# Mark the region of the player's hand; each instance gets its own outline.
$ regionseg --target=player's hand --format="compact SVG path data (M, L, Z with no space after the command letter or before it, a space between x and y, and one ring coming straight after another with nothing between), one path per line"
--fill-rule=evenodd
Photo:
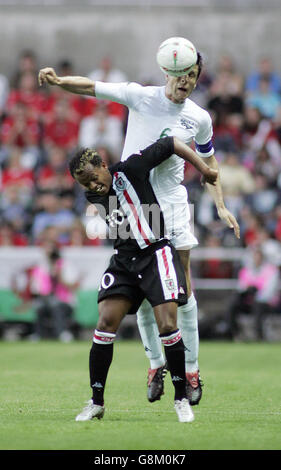
M45 83L47 83L50 85L59 85L59 78L56 74L55 70L54 69L50 67L45 67L47 68L44 68L39 71L38 78L39 85L41 86Z
M201 179L201 183L202 185L206 183L208 183L212 185L215 185L218 177L218 171L214 169L208 167L206 171Z
M227 208L223 208L218 210L218 214L219 218L225 222L228 226L230 228L234 229L235 236L239 239L240 239L240 228L238 223L235 217L234 216Z

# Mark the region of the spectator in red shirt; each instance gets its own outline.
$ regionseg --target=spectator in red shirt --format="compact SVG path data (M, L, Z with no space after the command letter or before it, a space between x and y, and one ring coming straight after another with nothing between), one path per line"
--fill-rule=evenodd
M70 108L68 100L61 98L55 105L54 110L54 114L52 119L45 127L44 137L43 142L47 148L51 145L55 145L63 148L67 150L73 149L77 144L79 128L78 124L70 118Z
M67 154L65 149L61 147L55 146L51 146L48 150L48 156L46 164L38 171L37 178L37 187L42 190L43 189L68 189L73 187L73 179L70 174L68 169L67 162Z
M221 116L219 113L212 111L211 114L213 122L213 132L214 130L213 138L214 144L217 152L237 151L240 149L242 136L241 129L243 121L241 114L229 114Z
M24 204L28 204L32 199L32 195L34 187L34 173L32 170L24 168L21 161L22 155L22 150L18 147L11 147L10 150L9 157L7 160L6 166L2 173L2 190L4 191L11 185L17 185L20 192L20 197L23 203Z
M25 104L27 108L28 112L28 117L31 119L38 120L45 106L45 102L46 98L42 92L38 90L37 79L37 75L31 72L25 72L19 79L19 86L16 90L15 88L11 90L7 100L6 107L7 111L10 113L13 109L16 104L20 102Z
M267 141L272 130L272 121L263 118L260 112L257 108L250 106L245 106L243 123L241 128L242 132L242 143L243 161L244 165L249 169L254 171L255 164L256 158L256 153L265 147Z
M26 237L22 234L16 233L16 232L11 224L5 221L4 222L2 221L0 225L0 246L26 246L28 245L28 241Z
M13 145L22 148L28 148L37 147L40 142L40 129L38 121L32 118L28 117L28 109L26 105L21 102L17 102L13 107L11 111L8 116L4 119L2 124L0 134L1 138L1 142L3 146L9 146Z

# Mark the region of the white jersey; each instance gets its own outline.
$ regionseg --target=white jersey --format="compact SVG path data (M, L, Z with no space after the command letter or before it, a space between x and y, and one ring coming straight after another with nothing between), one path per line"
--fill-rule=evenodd
M130 155L143 149L161 137L168 135L176 136L187 144L191 144L194 139L196 143L196 150L202 158L211 156L214 152L211 141L212 135L212 125L209 113L187 98L183 104L175 104L165 96L165 87L149 86L144 87L136 83L126 83L112 84L100 82L96 82L96 97L118 102L127 106L129 111L127 131L121 161L126 160ZM151 171L151 182L155 191L161 193L173 192L184 179L184 160L175 155Z
M170 136L175 136L189 145L195 140L196 152L202 157L210 157L214 152L211 140L213 132L211 118L208 112L187 98L183 104L175 104L165 96L165 87L153 86L142 86L136 83L105 83L97 81L95 85L95 93L97 98L104 99L120 103L128 107L129 111L126 136L121 161L125 160L131 155L138 152L154 142L161 137ZM185 187L180 184L184 178L184 160L175 154L150 172L150 181L165 217L166 223L169 218L169 205L187 203L187 192Z

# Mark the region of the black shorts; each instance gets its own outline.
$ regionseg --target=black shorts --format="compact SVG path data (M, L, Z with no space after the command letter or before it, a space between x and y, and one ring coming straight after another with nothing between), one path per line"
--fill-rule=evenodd
M187 304L187 291L185 273L177 251L171 243L166 239L156 243L136 254L119 253L112 256L110 263L102 278L99 290L98 298L98 302L115 295L122 295L128 298L134 303L128 314L135 314L145 297L150 303L154 307L161 304L174 301L180 305Z

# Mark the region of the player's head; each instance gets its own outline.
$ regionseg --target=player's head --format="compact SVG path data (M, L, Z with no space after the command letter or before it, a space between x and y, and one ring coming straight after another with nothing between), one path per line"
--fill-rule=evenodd
M95 150L87 148L83 148L76 153L69 163L69 169L72 176L81 186L99 195L103 196L107 194L110 190L112 182L112 177L107 165L98 154Z
M166 75L166 96L172 101L179 104L184 102L190 95L195 88L200 75L202 70L202 58L201 54L197 51L197 59L196 63L192 69L188 73L188 74L177 77Z

